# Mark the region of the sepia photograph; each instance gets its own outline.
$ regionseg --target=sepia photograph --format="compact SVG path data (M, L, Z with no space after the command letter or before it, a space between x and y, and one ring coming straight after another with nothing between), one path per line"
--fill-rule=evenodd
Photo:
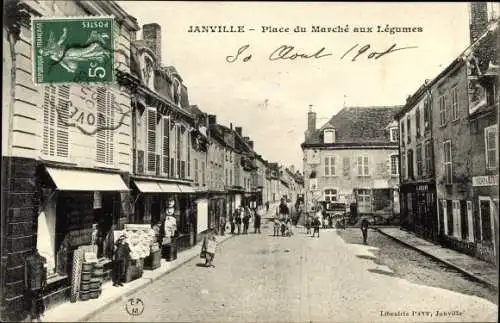
M498 322L499 210L499 100L500 4L496 2L387 2L8 0L3 1L3 56L0 269L0 321L5 322L444 322Z

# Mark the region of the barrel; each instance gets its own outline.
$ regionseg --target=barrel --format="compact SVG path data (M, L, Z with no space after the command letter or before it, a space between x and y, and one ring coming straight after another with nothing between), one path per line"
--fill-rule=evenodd
M177 245L174 243L169 243L162 246L162 258L163 258L167 261L172 261L176 259L177 259Z

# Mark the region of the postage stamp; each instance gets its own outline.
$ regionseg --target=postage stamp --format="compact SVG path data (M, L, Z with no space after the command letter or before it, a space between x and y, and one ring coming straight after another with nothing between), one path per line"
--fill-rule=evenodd
M33 72L35 84L54 83L112 83L114 79L114 61L115 33L113 17L101 16L93 16L91 17L38 17L32 19L33 45Z

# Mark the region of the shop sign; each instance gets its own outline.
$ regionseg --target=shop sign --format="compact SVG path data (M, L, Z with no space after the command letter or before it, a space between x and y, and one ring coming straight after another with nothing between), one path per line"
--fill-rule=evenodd
M419 191L428 191L428 185L417 185L416 190Z
M474 187L489 186L497 186L498 184L498 175L490 175L488 176L476 176L472 178L472 184Z

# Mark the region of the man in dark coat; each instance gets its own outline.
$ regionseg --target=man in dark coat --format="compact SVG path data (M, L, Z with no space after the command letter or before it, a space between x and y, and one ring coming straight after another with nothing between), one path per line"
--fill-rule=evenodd
M122 235L117 241L115 245L114 257L113 264L113 273L112 278L113 282L113 286L123 286L122 280L124 275L125 275L126 271L127 264L129 260L131 251L129 246L126 240L126 236Z

